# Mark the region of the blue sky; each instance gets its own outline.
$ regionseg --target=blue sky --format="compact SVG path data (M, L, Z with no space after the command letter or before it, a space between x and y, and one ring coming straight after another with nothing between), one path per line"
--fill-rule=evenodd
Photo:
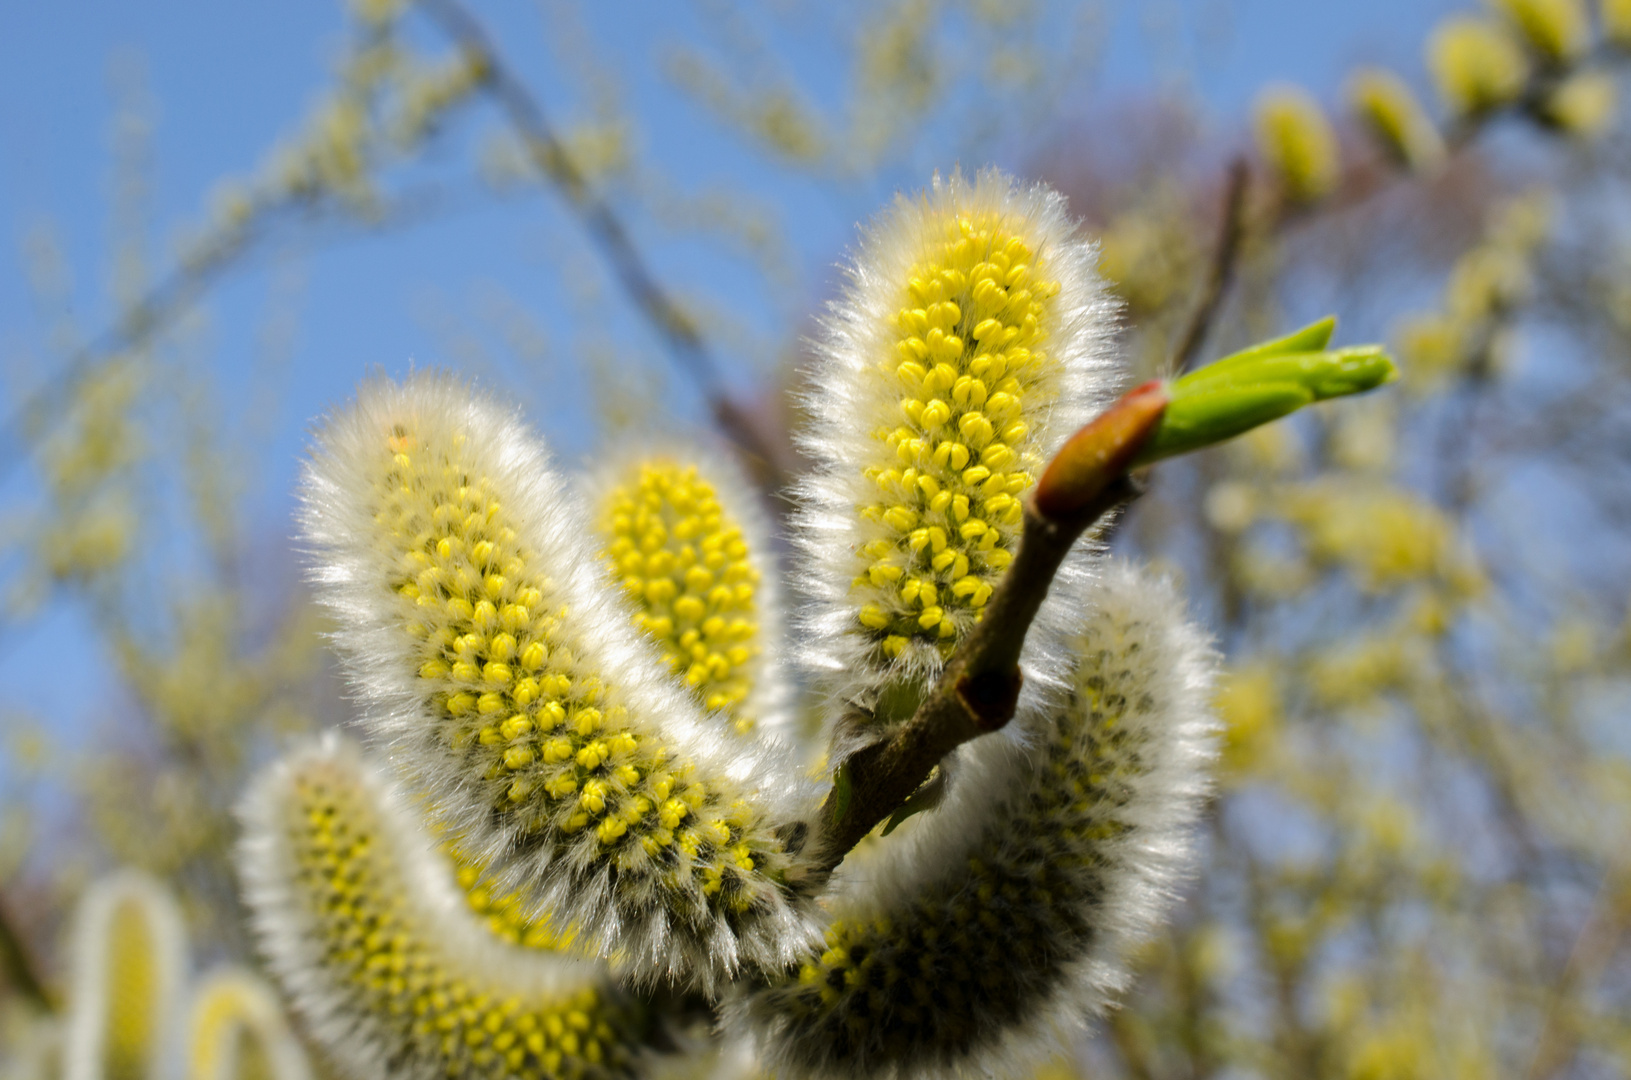
M119 56L140 58L156 109L151 216L157 267L175 230L195 220L219 177L251 171L280 134L289 131L328 82L345 20L334 2L224 3L195 0L57 0L0 5L0 364L0 416L17 407L16 370L46 339L25 276L22 246L30 231L48 222L65 248L83 329L94 334L109 317L111 67ZM207 362L223 403L222 426L256 432L250 520L272 537L288 534L289 491L307 426L324 408L343 399L366 369L448 361L443 313L468 314L494 286L518 301L546 326L560 316L558 291L572 286L554 253L579 242L571 223L549 201L533 196L455 213L410 230L285 257L257 256L208 295ZM1077 88L1081 109L1181 88L1226 132L1240 132L1251 96L1266 82L1289 79L1333 103L1344 75L1356 62L1384 62L1421 82L1421 43L1434 21L1459 5L1443 0L1209 0L1112 3L1103 7L1102 66ZM581 9L595 47L620 76L646 162L689 190L729 179L778 207L792 245L804 310L818 304L853 230L894 184L919 183L925 176L885 176L880 190L827 191L742 151L728 131L662 77L669 44L699 37L696 4L602 0ZM69 647L85 638L84 613L70 605L0 639L0 681L7 705L50 718L81 718L107 687L94 651ZM785 317L748 269L685 241L646 233L641 239L664 281L683 289L703 277L737 297L748 321L771 334ZM566 98L566 83L545 38L549 25L532 4L475 2L517 70L552 103ZM584 452L590 442L584 386L572 379L532 380L510 370L517 394L568 456ZM841 84L832 36L797 34L799 5L784 3L795 31L776 43L792 74L819 101ZM292 281L297 329L275 399L252 392L250 372L267 317ZM27 474L0 487L0 498L13 507L29 499ZM931 146L922 170L955 163ZM697 411L682 392L678 411Z

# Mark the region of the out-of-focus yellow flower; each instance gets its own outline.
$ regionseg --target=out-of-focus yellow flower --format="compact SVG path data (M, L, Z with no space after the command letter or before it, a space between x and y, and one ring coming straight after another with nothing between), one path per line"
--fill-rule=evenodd
M1458 115L1475 115L1510 103L1518 97L1528 76L1528 65L1521 49L1502 26L1487 19L1470 16L1458 16L1447 20L1434 30L1428 44L1428 65L1446 107Z
M1543 107L1547 118L1564 132L1572 136L1588 139L1602 135L1612 125L1617 105L1617 86L1613 77L1604 71L1583 71L1565 78L1548 96Z
M1273 670L1267 665L1253 663L1225 674L1215 698L1216 707L1224 725L1222 758L1225 770L1238 775L1250 771L1272 746L1281 725L1282 705Z
M1384 399L1364 402L1334 418L1330 431L1331 455L1336 464L1351 470L1378 472L1388 467L1392 462L1397 440L1393 413Z
M1380 69L1361 69L1349 80L1346 91L1351 107L1381 145L1400 163L1413 170L1427 172L1440 167L1446 156L1446 148L1438 129L1405 82L1393 73Z
M1254 128L1259 151L1280 180L1288 196L1297 201L1313 201L1329 193L1339 179L1340 153L1334 133L1318 103L1299 87L1284 85L1269 87L1260 95L1254 108Z
M1186 292L1191 280L1187 264L1188 229L1176 230L1164 226L1167 221L1180 221L1136 211L1118 216L1105 229L1100 238L1100 272L1112 283L1115 290L1127 303L1130 315L1158 312Z
M1550 651L1553 666L1559 674L1573 674L1583 671L1592 663L1597 651L1598 630L1590 623L1577 618L1564 621L1554 628L1550 644Z
M1491 0L1491 4L1513 23L1533 50L1548 61L1561 62L1577 56L1587 46L1589 35L1589 21L1582 0Z
M1465 329L1458 320L1440 313L1426 313L1408 317L1400 323L1393 334L1405 379L1414 389L1421 390L1441 383L1444 377L1459 366L1464 356Z
M1467 322L1498 316L1524 300L1532 288L1532 275L1524 253L1502 245L1485 245L1471 250L1455 264L1446 286L1446 305L1452 317Z
M1631 0L1599 0L1599 17L1604 37L1610 42L1621 47L1631 45Z
M1256 493L1249 485L1234 481L1225 481L1213 486L1207 495L1204 508L1208 521L1213 527L1225 532L1238 532L1248 527L1256 518L1258 511Z
M1408 669L1406 647L1397 635L1370 637L1315 658L1308 670L1310 684L1318 704L1328 708L1362 706L1399 685Z
M1350 566L1360 578L1361 587L1373 590L1432 576L1446 569L1451 561L1453 531L1449 522L1437 508L1399 489L1318 483L1287 491L1277 504L1282 515L1303 528L1310 552L1317 558Z
M374 26L382 26L393 19L401 6L401 0L353 0L352 7L356 15L361 21Z

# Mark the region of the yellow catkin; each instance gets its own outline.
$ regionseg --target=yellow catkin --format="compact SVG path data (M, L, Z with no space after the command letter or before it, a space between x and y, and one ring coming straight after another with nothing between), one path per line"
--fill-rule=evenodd
M115 907L108 929L105 977L106 1020L103 1067L105 1080L147 1080L155 1045L162 1036L154 1010L157 987L157 948L150 922L139 903L129 899Z
M63 1076L68 1080L151 1080L165 1064L175 1021L176 999L186 968L186 936L182 917L173 895L161 882L128 868L91 885L81 902L74 933L75 960L64 1035Z
M1461 115L1476 115L1511 103L1521 94L1528 75L1528 64L1521 49L1502 26L1487 19L1467 16L1449 18L1435 29L1428 43L1428 65L1442 99L1451 112Z
M388 1043L404 1074L551 1080L564 1077L627 1077L650 1025L645 1009L602 983L583 979L559 990L529 989L521 979L507 986L495 971L477 967L477 957L448 952L448 930L427 916L398 842L354 764L339 756L310 756L292 771L278 808L293 879L291 901L310 937L321 944L321 978L329 984L328 1004L339 1016L312 1018L320 1023L345 1022L346 1038L359 1039L350 1026L359 1020Z
M926 242L901 289L894 354L880 360L872 376L899 398L895 426L878 430L879 460L863 468L877 495L858 510L884 533L861 549L868 565L854 583L855 619L887 658L898 657L911 641L932 643L947 657L962 633L975 623L1016 549L1022 518L1021 501L1043 464L1026 414L1046 402L1049 356L1050 303L1060 288L1020 222L995 211L948 215Z
M1280 181L1287 196L1297 202L1313 201L1329 193L1340 176L1340 156L1336 137L1318 103L1301 88L1283 85L1267 88L1259 97L1254 108L1254 128L1259 151Z
M1585 140L1603 134L1613 122L1617 105L1618 89L1615 77L1604 71L1582 71L1564 79L1551 91L1543 105L1547 118L1568 134Z
M747 709L761 652L758 596L761 580L741 525L727 515L716 490L695 464L658 457L634 462L601 497L599 522L603 559L634 610L633 621L657 644L670 672L687 686L708 711L723 713L739 734L752 732L758 719Z
M1631 45L1631 0L1599 0L1599 19L1604 37L1611 43L1622 48Z
M1588 46L1590 30L1589 18L1582 0L1492 0L1492 6L1502 13L1519 31L1532 49L1544 59L1553 63L1565 62L1579 55Z
M625 871L640 869L667 876L681 894L694 882L706 907L743 913L753 904L755 886L747 872L773 862L781 847L744 804L725 801L632 722L620 691L579 656L584 647L552 578L510 523L496 485L472 458L460 434L400 425L380 439L375 521L399 568L390 585L400 598L402 624L421 641L418 675L433 709L444 721L452 749L465 753L489 788L494 812L519 815L529 830L595 838L603 856Z
M195 990L187 1041L187 1080L308 1080L311 1072L303 1050L290 1029L276 994L260 977L246 970L226 968L210 973Z
M1440 133L1408 86L1396 74L1380 69L1361 69L1347 83L1346 93L1354 112L1366 125L1379 143L1396 160L1412 170L1427 171L1438 167L1445 159L1446 149Z

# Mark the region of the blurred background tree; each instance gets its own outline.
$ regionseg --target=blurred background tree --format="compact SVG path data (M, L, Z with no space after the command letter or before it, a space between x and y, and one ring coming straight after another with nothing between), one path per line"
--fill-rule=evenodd
M341 9L124 13L19 7L0 15L6 157L0 182L19 256L4 278L0 695L0 1063L21 1075L55 1071L47 1033L69 987L64 913L96 873L126 863L164 877L180 894L198 962L249 959L228 858L243 777L295 732L347 720L288 542L288 495L305 424L375 364L445 363L505 389L569 456L633 429L716 430L738 447L772 499L800 465L790 442L802 333L832 290L853 223L938 169L994 163L1057 185L1103 238L1103 268L1125 302L1125 344L1140 374L1163 374L1337 310L1347 339L1385 338L1402 359L1402 391L1261 429L1240 443L1164 469L1114 539L1180 575L1227 656L1223 774L1207 825L1206 861L1171 931L1148 948L1135 989L1059 1074L1153 1077L1631 1076L1631 483L1631 230L1624 196L1631 146L1616 106L1631 48L1631 5L1619 0L1196 5L902 0L873 4L499 5L359 0ZM111 167L88 167L105 117Z

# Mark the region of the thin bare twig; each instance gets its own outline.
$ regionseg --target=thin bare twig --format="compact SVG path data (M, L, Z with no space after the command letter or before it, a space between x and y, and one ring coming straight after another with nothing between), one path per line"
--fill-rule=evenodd
M760 480L772 488L781 486L782 459L728 392L714 356L689 317L660 285L611 206L597 192L560 141L534 94L504 63L483 27L457 0L420 0L420 5L474 62L483 86L508 117L540 172L551 180L612 267L617 278L639 310L662 339L678 368L693 382L705 398L721 431L736 445Z
M1614 953L1631 920L1631 892L1627 879L1611 870L1603 878L1587 918L1552 991L1543 1023L1526 1076L1531 1080L1544 1080L1563 1070L1575 1055L1578 1037L1566 1013L1570 999L1589 991Z
M0 965L3 969L5 978L19 993L42 1009L51 1009L53 1003L44 983L35 966L32 954L15 930L8 908L0 902Z
M1181 374L1193 364L1203 346L1234 275L1244 232L1246 197L1249 184L1249 167L1244 157L1236 157L1230 165L1225 190L1224 205L1218 240L1201 297L1174 355L1172 367L1174 374Z

